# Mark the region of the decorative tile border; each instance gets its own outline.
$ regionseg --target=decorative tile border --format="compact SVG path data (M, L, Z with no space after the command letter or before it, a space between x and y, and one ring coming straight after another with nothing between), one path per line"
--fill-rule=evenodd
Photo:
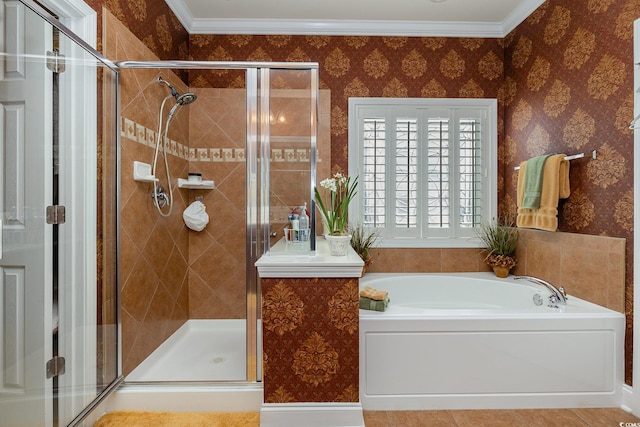
M213 162L246 162L245 148L191 148L177 141L166 138L167 152L171 155L190 161ZM129 139L150 147L155 148L157 132L147 128L127 118L122 117L121 130L121 137ZM299 149L288 148L284 149L271 149L271 161L276 162L309 162L309 149Z

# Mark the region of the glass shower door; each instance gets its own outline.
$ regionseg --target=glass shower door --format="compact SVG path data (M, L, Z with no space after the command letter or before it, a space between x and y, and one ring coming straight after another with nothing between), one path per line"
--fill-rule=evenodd
M108 104L115 96L117 72L97 60L87 47L57 31L52 19L31 2L2 1L0 15L4 30L0 35L4 49L0 62L0 275L0 426L39 426L68 425L83 414L87 407L117 378L117 355L115 351L98 351L98 344L108 340L110 349L117 350L115 307L115 264L112 247L115 216L107 216L115 200L115 184L97 179L98 159L104 159L101 170L115 169L114 132L102 132L102 126L115 126L114 122L103 117L115 117ZM98 100L98 80L104 90ZM98 314L105 311L114 315L100 318Z
M268 122L269 135L268 148L262 152L265 159L270 159L268 184L270 236L269 249L279 242L281 246L294 253L314 251L316 230L313 188L315 184L318 140L318 88L317 69L273 69L269 70L268 116L263 117L263 122Z

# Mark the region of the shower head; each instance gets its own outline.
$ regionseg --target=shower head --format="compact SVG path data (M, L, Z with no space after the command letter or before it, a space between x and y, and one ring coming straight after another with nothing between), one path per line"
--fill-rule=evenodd
M182 105L187 105L192 103L197 99L197 95L191 92L187 92L185 93L177 96L176 98L177 104Z
M171 95L176 99L176 103L171 109L169 113L169 119L171 119L175 113L178 107L190 104L194 102L197 98L196 93L188 92L181 94L175 89L175 87L161 77L158 77L158 83L166 85L171 91Z
M190 104L194 102L197 98L196 94L189 92L176 96L176 102L169 112L169 118L171 119L176 112L178 107Z

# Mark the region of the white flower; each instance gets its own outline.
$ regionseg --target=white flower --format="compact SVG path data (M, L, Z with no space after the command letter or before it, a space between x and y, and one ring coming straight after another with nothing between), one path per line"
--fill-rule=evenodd
M320 184L321 186L322 187L327 189L331 191L331 192L335 192L337 191L337 187L335 179L329 178L322 180Z

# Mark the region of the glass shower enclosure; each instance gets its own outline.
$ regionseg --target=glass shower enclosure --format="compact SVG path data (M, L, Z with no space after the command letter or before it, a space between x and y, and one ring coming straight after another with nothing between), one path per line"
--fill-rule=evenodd
M130 89L129 78L141 82L139 90L123 94L122 177L122 241L136 242L130 253L138 253L153 266L164 258L176 260L157 269L157 283L149 283L148 274L142 283L138 271L145 271L141 261L122 269L123 346L123 370L127 384L191 382L254 384L261 381L260 287L254 262L283 237L291 213L306 208L311 219L307 238L295 245L296 253L315 251L315 220L312 192L315 181L317 143L318 97L317 64L190 61L118 61L117 65L123 70L122 85ZM151 164L159 183L172 189L173 211L168 219L149 208L152 185L127 173L132 163L151 162L154 144L150 139L167 143L168 172ZM171 126L153 137L158 124L154 116L139 111L156 111L167 91L160 80L167 80L175 90L176 105L186 93L192 102L179 108ZM209 222L204 229L186 231L180 215L194 203L202 203L209 215ZM244 87L216 87L216 77L222 72L232 74ZM139 289L149 289L143 294L155 296L145 305ZM157 293L166 294L161 305L155 303ZM186 85L181 77L186 73L194 85ZM165 255L155 247L159 245L167 246ZM164 322L170 322L169 327L153 329ZM188 176L197 176L198 182L189 181ZM155 330L157 334L152 341L148 335ZM186 304L180 296L187 293ZM168 305L174 309L163 310Z
M2 56L0 62L0 317L0 426L48 426L72 424L83 416L92 403L119 383L116 262L116 117L118 69L80 40L59 29L54 21L31 2L2 1L0 12Z

